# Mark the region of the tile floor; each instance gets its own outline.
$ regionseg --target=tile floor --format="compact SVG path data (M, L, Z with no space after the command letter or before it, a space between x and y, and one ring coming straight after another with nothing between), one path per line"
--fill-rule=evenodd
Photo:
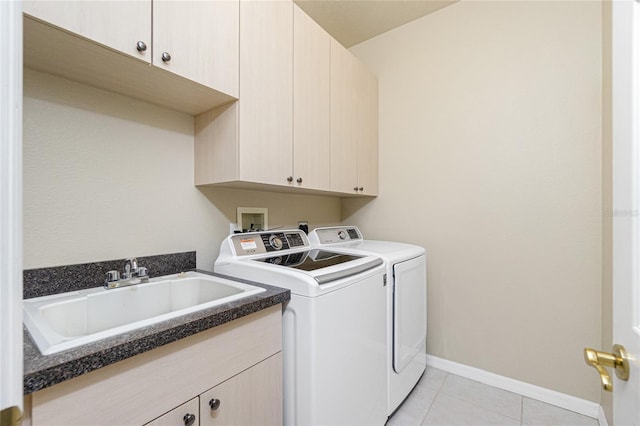
M428 367L426 372L411 394L387 422L387 426L483 426L487 425L514 426L599 426L597 420L516 394Z

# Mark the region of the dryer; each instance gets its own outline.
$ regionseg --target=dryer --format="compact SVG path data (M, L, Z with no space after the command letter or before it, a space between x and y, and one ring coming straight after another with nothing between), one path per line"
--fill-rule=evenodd
M387 352L386 370L387 376L387 416L391 415L411 392L426 369L427 301L426 256L424 247L409 244L385 241L365 240L357 227L353 226L320 227L315 229L308 236L312 246L344 253L379 256L385 261L387 284L386 316Z

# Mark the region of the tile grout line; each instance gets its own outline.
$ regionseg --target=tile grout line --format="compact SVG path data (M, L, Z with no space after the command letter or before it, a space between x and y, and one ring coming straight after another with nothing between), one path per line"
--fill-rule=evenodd
M439 387L436 391L436 393L425 413L420 423L422 425L425 421L428 416L430 411L439 395L443 387L445 382L450 375L451 374L445 372L445 376L442 382Z
M504 390L497 387L480 382L472 379L468 379L458 375L451 373L447 373L446 379L452 376L458 377L478 383L481 385L509 393L518 396L521 400L521 411L520 415L518 419L509 415L504 414L495 410L491 408L488 408L479 403L461 398L456 395L445 393L443 394L447 396L471 405L491 412L497 415L510 419L518 421L523 426L523 406L524 396L514 392ZM444 380L438 393L444 388Z

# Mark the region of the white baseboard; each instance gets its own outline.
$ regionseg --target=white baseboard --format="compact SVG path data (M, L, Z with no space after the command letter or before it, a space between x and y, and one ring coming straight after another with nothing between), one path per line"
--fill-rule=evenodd
M513 379L476 368L437 357L431 355L427 355L427 366L435 368L508 391L578 413L599 420L601 425L607 425L605 416L600 405L597 403ZM600 419L604 419L603 423Z

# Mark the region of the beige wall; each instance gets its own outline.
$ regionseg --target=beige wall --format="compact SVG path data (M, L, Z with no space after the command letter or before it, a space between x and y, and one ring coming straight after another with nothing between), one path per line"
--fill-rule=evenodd
M297 220L308 220L311 227L339 222L340 200L334 197L302 196L217 188L200 190L193 185L193 117L33 71L26 71L24 90L24 269L184 251L196 250L198 267L211 270L222 240L229 233L229 222L236 222L236 206L269 207L269 226L297 226Z
M602 186L602 103L601 6L599 2L462 1L352 48L353 52L368 64L380 78L380 196L373 201L345 200L342 207L343 222L358 224L369 238L404 240L425 246L428 254L428 353L436 356L593 401L601 401L597 375L583 363L583 346L597 346L601 343Z

